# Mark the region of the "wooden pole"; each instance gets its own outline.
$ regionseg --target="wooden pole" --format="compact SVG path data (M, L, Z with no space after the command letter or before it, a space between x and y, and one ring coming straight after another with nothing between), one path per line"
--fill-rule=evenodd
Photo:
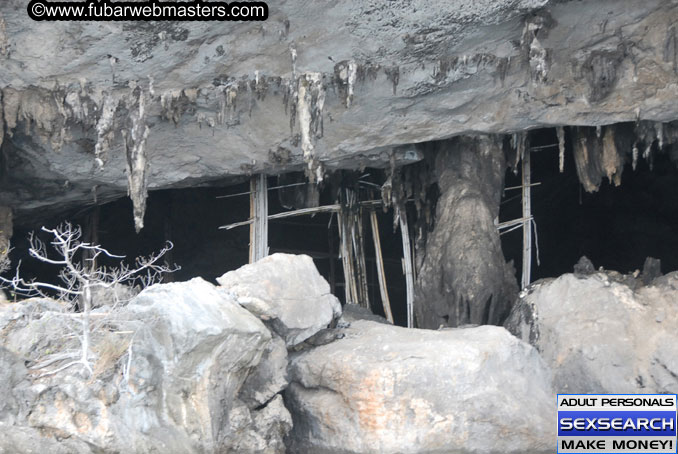
M531 177L530 150L526 148L522 160L522 206L523 228L523 259L521 288L526 288L531 283L531 267L532 253L531 204Z
M363 227L363 212L361 208L358 208L358 211L352 216L354 221L353 228L357 236L354 244L357 248L355 252L357 268L358 268L359 280L361 296L360 305L366 308L370 309L369 291L367 277L367 270L365 258Z
M333 226L330 218L330 224L328 230L329 265L330 281L330 287L332 295L336 294L336 284L335 267L336 267L334 254L336 253L335 248L334 235Z
M268 207L267 180L266 175L261 174L250 179L250 218L251 222L250 227L250 263L253 263L268 255Z
M380 238L377 215L375 211L371 209L370 216L375 252L375 256L377 268L377 273L382 303L386 318L392 323L394 323L388 292L384 267Z
M330 213L339 212L341 208L339 204L335 204L331 205L328 205L282 212L274 214L268 216L268 220L280 219L297 216L317 214L318 213ZM251 218L245 221L242 221L231 224L218 227L221 230L230 230L237 227L253 224L253 220ZM360 202L360 205L364 207L382 206L383 202L382 200L371 200Z
M352 250L350 242L350 231L348 227L347 216L344 210L340 209L337 217L338 221L341 250L342 263L344 275L345 301L348 303L358 304L357 290L355 280L355 273L352 265L353 263Z
M414 296L414 281L413 266L409 233L406 210L405 210L404 206L400 213L400 225L403 247L403 266L406 282L407 312L407 324L408 328L414 328L414 322L413 306Z

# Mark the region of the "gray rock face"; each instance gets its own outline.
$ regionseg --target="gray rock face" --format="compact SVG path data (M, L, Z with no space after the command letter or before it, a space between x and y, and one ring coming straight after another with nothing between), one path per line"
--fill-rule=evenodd
M305 255L278 254L264 258L253 264L249 264L225 274L217 280L224 290L233 294L241 305L265 322L273 331L283 338L287 346L293 346L303 341L327 326L341 315L341 305L337 298L331 294L329 285L317 270L311 258Z
M427 237L424 245L417 244L421 264L417 273L415 300L426 303L415 305L418 327L435 329L441 326L457 326L467 324L502 324L518 291L512 270L505 262L495 221L498 217L506 164L501 141L495 137L468 138L464 137L432 144L436 151L435 169L440 195L437 205L434 229Z
M357 321L344 331L346 337L326 345L292 355L290 359L290 385L284 395L294 419L294 427L289 437L291 453L375 453L552 453L555 436L555 418L549 372L535 350L500 327L483 327L437 331L413 330L366 321Z
M674 329L678 320L675 309L678 299L678 274L672 273L656 280L652 285L633 291L627 284L612 281L605 273L597 273L580 279L569 273L553 280L546 280L534 284L530 293L517 303L505 325L512 333L535 346L553 371L556 391L562 393L675 393L678 389L677 336Z
M146 143L126 143L130 151L144 144L150 168L133 186L155 188L189 186L253 172L277 173L304 167L350 167L387 165L393 149L399 162L410 162L421 157L406 145L477 132L510 132L548 125L602 125L639 119L662 121L678 119L678 57L676 41L677 4L665 1L607 0L588 2L533 0L474 1L470 0L420 0L367 4L361 0L342 1L329 8L324 1L271 1L269 19L264 22L33 22L27 17L25 0L0 1L0 88L2 92L0 141L11 168L0 195L0 201L18 210L19 219L37 212L37 208L89 203L95 193L100 201L125 195L127 156L122 133L149 126ZM138 115L142 98L145 116Z
M261 322L225 293L202 279L197 278L187 282L157 285L144 290L128 305L119 310L105 328L93 331L93 375L83 375L79 367L72 367L53 375L40 376L61 363L44 364L49 355L70 350L66 334L72 334L74 315L60 310L59 304L43 300L0 306L0 337L5 348L0 348L0 377L3 397L0 407L0 452L160 452L210 453L217 452L284 453L283 438L290 427L290 416L273 395L280 390L261 380L251 379L250 394L268 399L252 411L239 397L242 386L266 352L270 358L280 349L270 345L272 335ZM93 312L94 320L111 308L107 306ZM56 444L54 437L68 440L52 451L50 447ZM258 382L269 387L259 392L252 388ZM23 362L28 364L32 373L29 379Z
M266 347L264 351L260 362L248 376L243 385L240 391L239 398L245 402L251 410L252 409L263 406L283 390L288 385L287 374L288 355L285 342L278 335L273 334L272 340Z

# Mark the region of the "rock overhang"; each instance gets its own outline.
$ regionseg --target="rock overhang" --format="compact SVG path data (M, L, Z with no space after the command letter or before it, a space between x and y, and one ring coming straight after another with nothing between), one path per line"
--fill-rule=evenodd
M675 23L678 7L664 2L558 2L521 0L494 2L409 2L372 5L357 1L331 5L269 2L270 14L268 21L240 23L164 22L34 22L27 17L23 1L11 0L0 6L0 48L5 162L11 165L1 200L19 211L19 217L67 202L74 206L93 203L97 196L104 200L123 196L128 189L124 132L131 129L130 118L144 99L148 190L234 181L252 173L283 173L313 165L329 169L389 165L394 152L399 165L420 159L413 144L465 134L506 133L553 125L600 125L639 120L667 121L678 118L674 101L678 95L678 71Z

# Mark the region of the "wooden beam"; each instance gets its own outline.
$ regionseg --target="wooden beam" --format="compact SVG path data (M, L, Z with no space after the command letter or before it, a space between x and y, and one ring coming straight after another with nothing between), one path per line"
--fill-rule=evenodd
M261 174L252 178L250 182L251 193L250 196L250 263L254 263L268 255L268 201L267 180L266 175Z
M306 208L278 213L268 216L268 220L279 219L290 217L305 215L312 215L318 213L326 213L339 212L340 208L341 208L339 204L334 204L332 205L328 205L310 208ZM250 219L248 220L221 226L217 229L228 230L238 227L252 224L254 220ZM371 207L383 205L383 200L371 200L360 202L360 205L364 207Z
M354 239L354 254L356 258L356 262L358 274L358 278L360 289L360 305L371 310L369 296L369 291L367 279L367 270L365 256L363 229L363 212L361 208L351 216L352 220L352 227Z
M332 295L336 294L336 286L335 263L335 245L333 227L330 218L330 223L328 227L328 243L329 253L327 258L329 259L329 282Z
M531 174L530 149L525 149L522 159L522 207L523 229L523 244L522 273L521 288L526 288L531 283L532 242L531 213Z
M353 268L353 260L351 252L352 251L349 239L350 233L347 227L347 221L346 216L342 209L337 212L337 217L339 228L339 233L341 252L342 263L344 275L345 291L345 302L356 304L358 303L357 292L355 280L355 274Z
M406 282L407 312L407 328L414 328L414 316L413 312L414 296L414 282L413 265L409 232L406 210L403 208L400 213L399 220L401 232L403 248L403 266Z
M378 279L382 304L386 318L392 323L394 323L390 302L387 285L381 246L377 215L375 211L371 209L370 214L370 218L374 245Z

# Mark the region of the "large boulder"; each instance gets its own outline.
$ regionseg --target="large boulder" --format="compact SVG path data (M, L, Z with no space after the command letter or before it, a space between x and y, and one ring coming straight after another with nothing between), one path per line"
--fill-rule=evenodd
M287 346L293 346L302 342L330 324L333 320L341 315L341 305L337 298L331 294L329 284L320 274L309 256L277 253L223 275L216 280L226 291L233 294L241 305L264 321L272 330L285 340Z
M636 285L626 279L616 279L616 273L599 272L588 276L567 274L557 278L536 283L516 305L505 325L512 333L535 346L554 372L554 387L561 393L678 393L678 334L675 329L678 324L678 272L655 279L652 285L632 290Z
M72 333L80 324L80 315L67 312L58 303L42 300L0 306L0 338L5 346L0 351L0 387L5 398L0 406L0 452L15 442L17 447L6 452L51 452L55 440L68 440L69 452L153 452L220 453L237 452L269 454L284 452L283 437L290 428L290 415L269 390L262 393L270 399L253 410L239 396L243 384L270 348L271 334L263 324L226 293L197 277L189 282L155 285L144 290L128 305L113 312L109 305L92 312L92 344L90 357L92 372L88 372L79 364L59 370L71 359L59 359L57 355L79 350L79 343ZM8 409L17 416L7 417Z
M555 436L554 396L550 384L550 374L535 349L512 336L504 328L488 326L437 331L407 329L369 321L357 321L342 331L344 338L323 346L293 354L290 359L290 385L284 393L295 422L289 437L290 450L296 453L410 453L553 453Z

